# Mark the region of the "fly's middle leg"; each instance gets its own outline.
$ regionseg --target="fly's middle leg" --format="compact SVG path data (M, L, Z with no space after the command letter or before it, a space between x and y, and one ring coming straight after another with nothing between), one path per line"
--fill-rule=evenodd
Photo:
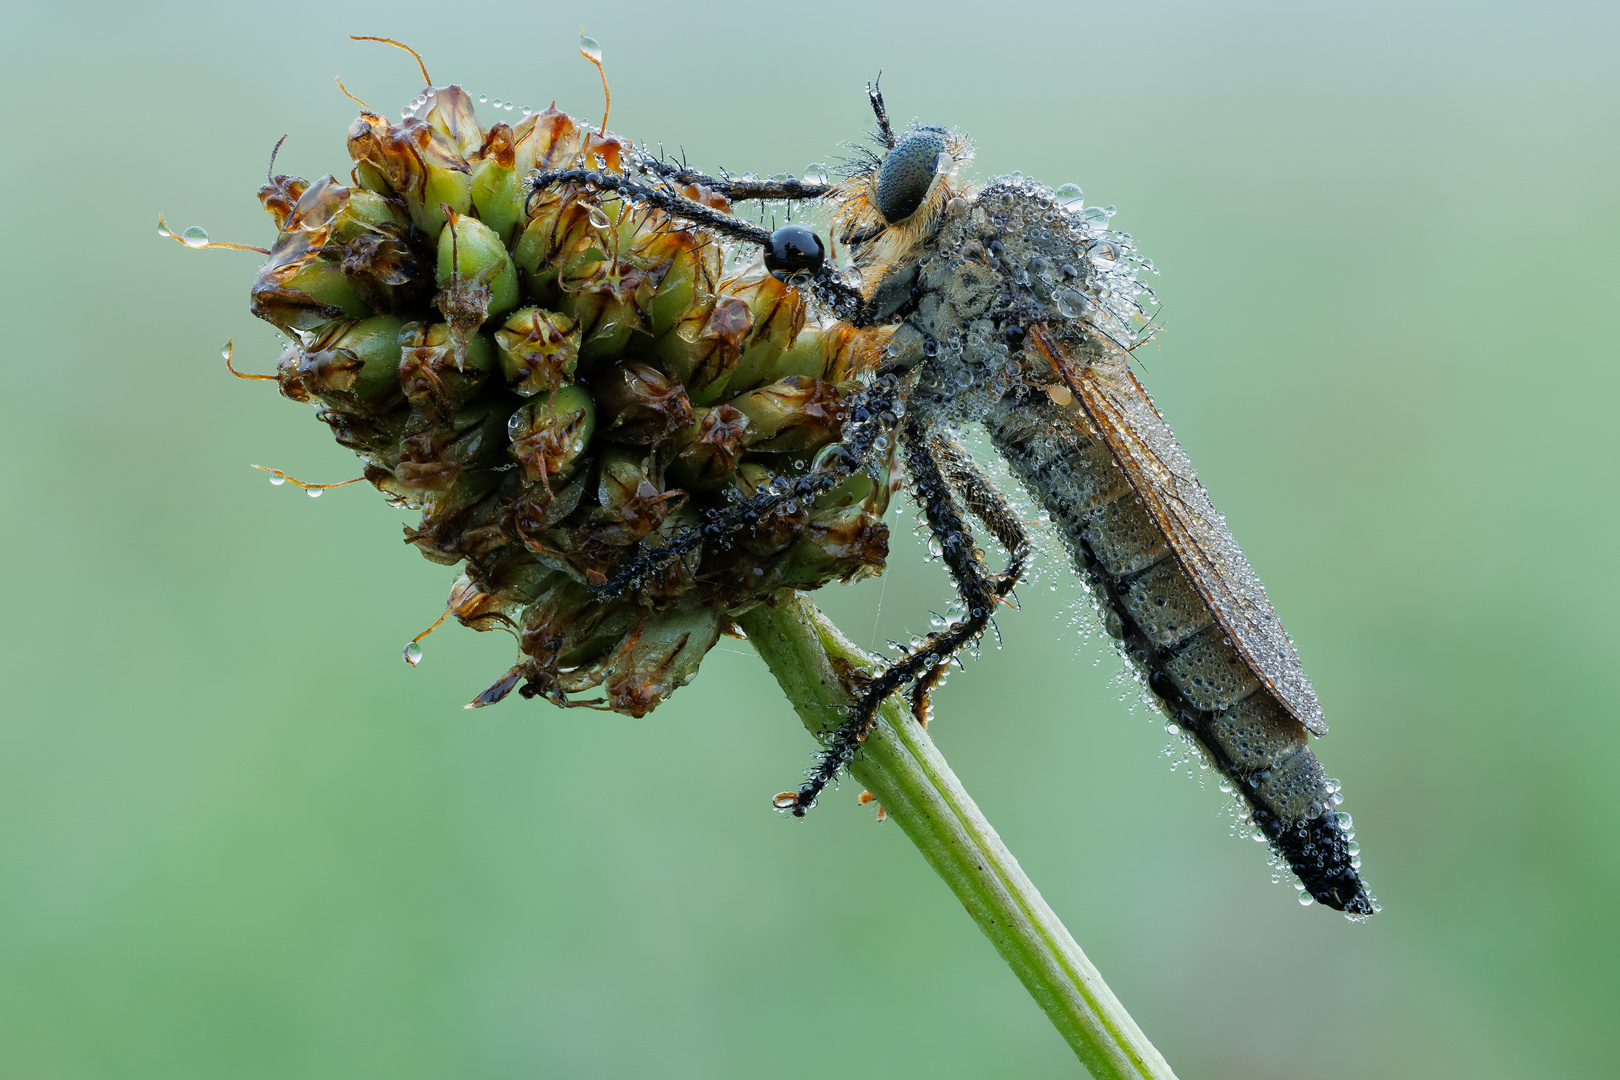
M1010 589L1023 569L1017 551L1027 551L1027 540L1014 543L1014 564L1005 575L992 576L986 569L934 450L939 441L913 414L902 430L902 444L916 495L920 499L929 528L941 546L943 557L955 580L965 610L963 619L932 633L874 677L864 687L850 717L829 736L805 782L797 792L785 792L775 797L774 805L802 818L824 789L854 757L870 729L878 708L890 695L905 685L930 676L958 652L981 636L990 623L994 603ZM975 499L1002 525L1017 525L1009 506L1002 517L993 503ZM958 463L967 456L958 449Z
M979 468L965 449L949 437L939 436L931 443L945 478L960 497L968 510L1009 553L1009 565L993 581L993 593L998 601L1004 601L1024 576L1032 548L1029 534L1005 494ZM926 727L930 713L929 697L948 671L950 660L944 660L919 678L912 687L911 710L919 723Z

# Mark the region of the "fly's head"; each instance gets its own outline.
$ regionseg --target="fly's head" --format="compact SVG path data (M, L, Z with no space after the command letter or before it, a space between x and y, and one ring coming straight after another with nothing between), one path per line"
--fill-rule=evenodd
M910 299L916 268L930 242L951 215L967 209L959 176L973 158L972 141L943 127L917 124L895 136L887 133L886 120L880 115L884 133L878 142L881 155L863 147L857 170L832 193L833 233L848 250L878 317L885 319Z

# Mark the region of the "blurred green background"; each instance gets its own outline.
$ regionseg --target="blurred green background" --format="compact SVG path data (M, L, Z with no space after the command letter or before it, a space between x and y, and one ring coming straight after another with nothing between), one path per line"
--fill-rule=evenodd
M1159 265L1167 328L1144 376L1294 633L1334 730L1316 749L1344 787L1383 915L1356 926L1272 883L1260 846L1232 837L1220 793L1169 771L1162 722L1120 703L1115 660L1069 625L1075 590L1058 575L1026 589L997 649L953 678L938 702L937 743L1115 989L1183 1077L1613 1076L1620 843L1609 805L1617 781L1614 403L1620 14L1611 4L742 5L316 4L275 5L8 5L6 21L4 348L0 673L0 1075L15 1078L1073 1076L1075 1060L897 828L875 824L848 783L801 825L768 809L809 760L811 742L747 646L726 641L697 681L644 721L517 701L470 716L459 706L510 663L510 638L441 629L413 672L398 650L439 611L452 576L398 541L401 515L358 486L312 501L247 469L251 461L323 481L357 472L306 410L223 373L217 348L231 336L244 369L271 367L277 338L245 310L254 255L187 251L154 235L156 212L230 240L266 244L272 228L253 196L272 142L290 132L278 167L311 177L349 167L342 139L353 110L331 77L392 115L419 87L407 56L345 34L391 34L424 50L433 77L524 105L598 114L597 74L574 53L579 24L604 43L618 132L683 148L696 164L768 173L830 158L869 125L862 84L881 68L893 114L956 125L979 140L978 170L1078 182ZM887 580L822 593L823 604L862 643L921 631L949 591L900 516Z

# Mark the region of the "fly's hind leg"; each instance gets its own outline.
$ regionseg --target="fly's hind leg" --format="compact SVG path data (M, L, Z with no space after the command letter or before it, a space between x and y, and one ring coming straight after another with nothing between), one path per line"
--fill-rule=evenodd
M915 491L921 502L929 528L941 546L944 559L954 578L965 610L963 619L930 634L866 684L848 719L826 738L815 765L798 791L777 795L773 804L802 818L821 793L856 754L884 700L901 687L932 674L934 670L982 635L991 620L993 606L1013 583L989 574L957 506L951 485L935 456L937 442L914 417L903 426L901 439ZM1016 555L1013 569L1021 573L1022 561ZM1008 506L1006 522L1017 524Z
M931 443L945 478L960 497L969 512L988 529L1009 555L1009 564L993 581L993 594L1001 602L1024 577L1032 549L1029 534L1005 494L979 468L965 449L947 436L938 436ZM930 714L929 697L948 671L951 660L947 658L916 680L911 692L911 707L914 717L926 728Z

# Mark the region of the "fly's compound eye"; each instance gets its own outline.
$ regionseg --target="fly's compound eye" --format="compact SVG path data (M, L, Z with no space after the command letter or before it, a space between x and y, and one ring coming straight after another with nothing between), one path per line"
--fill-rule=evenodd
M770 243L764 254L764 266L779 280L787 281L800 275L813 275L822 268L825 258L825 248L821 239L810 229L798 224L788 224L777 229L770 235Z
M895 224L911 216L922 204L938 173L938 159L946 150L946 130L938 127L920 127L902 137L883 159L876 186L876 206L887 223Z

